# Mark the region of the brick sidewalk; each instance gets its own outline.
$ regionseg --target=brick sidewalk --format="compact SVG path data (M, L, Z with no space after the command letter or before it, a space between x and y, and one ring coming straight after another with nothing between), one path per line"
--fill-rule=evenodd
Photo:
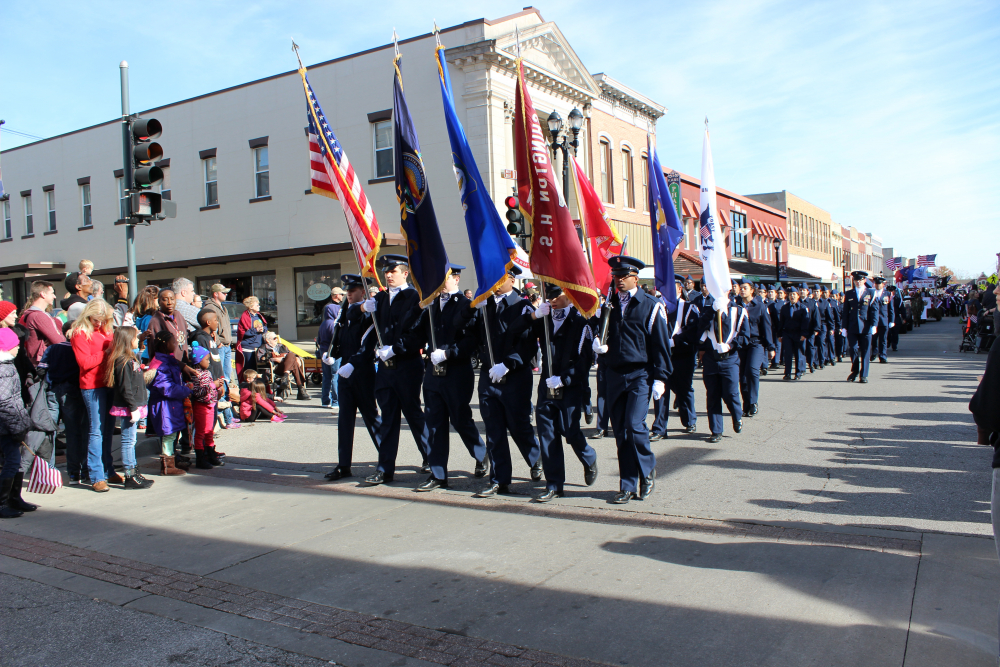
M349 643L453 667L599 667L605 663L566 657L502 643L448 633L270 593L213 579L6 531L0 531L0 554L17 559L208 608L292 628Z

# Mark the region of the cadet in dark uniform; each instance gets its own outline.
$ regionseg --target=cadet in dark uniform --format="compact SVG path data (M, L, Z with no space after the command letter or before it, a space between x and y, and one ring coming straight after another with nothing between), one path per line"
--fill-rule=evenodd
M847 380L852 382L860 376L860 383L868 383L869 351L878 313L873 303L875 291L865 286L865 279L868 274L863 271L853 271L852 275L854 287L845 291L843 325L852 360L852 369Z
M463 266L450 264L451 272L439 297L422 311L416 330L418 336L415 340L425 349L427 358L423 382L425 421L428 428L430 477L415 489L422 492L431 491L437 488L447 488L450 445L449 421L461 438L466 448L475 461L475 477L482 478L487 474L486 446L478 431L473 416L471 404L475 381L471 358L478 344L476 337L466 332L471 323L464 315L469 309L470 300L459 291L460 276ZM431 322L433 318L435 336L431 336Z
M822 369L833 360L827 344L829 330L828 326L832 319L828 297L828 294L821 285L816 285L814 289L814 298L819 330L814 342L818 364L817 368Z
M782 348L784 355L784 380L800 379L804 375L806 362L803 350L811 332L810 319L805 307L799 302L799 293L793 288L788 291L789 301L782 307L779 317L778 333L782 338Z
M695 306L685 300L679 276L674 276L678 293L678 305L675 313L667 315L670 354L672 363L672 371L669 376L668 391L663 397L654 402L654 421L650 431L650 440L655 441L667 437L667 429L669 410L669 394L673 392L675 408L678 410L682 426L687 434L696 432L697 415L695 409L695 398L693 382L698 344L699 311Z
M683 280L683 288L682 292L685 300L691 303L693 299L697 296L698 292L695 288L695 281L691 275L687 275Z
M784 363L784 358L782 345L783 343L782 337L777 331L780 318L780 314L786 302L786 293L779 282L773 286L775 295L769 307L769 315L771 316L772 330L776 352L775 356L771 361L770 368L775 369Z
M832 366L836 366L837 358L836 336L841 327L841 320L840 309L836 290L828 290L824 286L823 291L823 295L827 305L824 324L825 325L823 337L825 342L827 363Z
M775 347L773 342L771 320L766 306L760 298L754 295L753 281L745 280L740 287L740 295L746 315L748 330L748 341L738 349L739 363L739 381L742 403L746 408L744 414L750 418L758 413L758 397L761 365L765 363L768 357L773 358L775 354Z
M349 302L341 309L335 328L330 358L342 358L342 363L339 370L338 393L340 407L338 417L338 466L324 477L331 481L352 476L352 464L356 417L359 410L376 449L380 450L380 434L381 420L378 415L374 391L376 373L374 364L376 341L372 316L364 312L361 305L366 296L361 276L347 274L340 276Z
M508 494L513 473L508 431L526 463L531 467L531 480L538 481L542 476L539 446L530 422L531 411L532 361L537 352L537 345L530 339L528 329L516 335L511 327L518 318L533 311L529 303L513 288L514 280L522 271L513 265L503 284L476 309L465 308L465 317L473 319L470 331L475 334L479 345L481 363L478 390L480 410L485 427L487 452L492 464L489 486L477 493L477 497L489 497L499 494ZM495 365L490 365L490 344ZM485 330L487 318L489 325L489 340Z
M424 370L418 341L414 337L413 329L421 313L418 292L408 285L408 258L403 255L383 255L379 260L388 288L362 303L366 312L372 313L381 335L382 347L376 351L379 361L375 384L375 395L382 417L378 470L365 479L366 483L374 485L393 481L401 423L401 415L405 417L424 461L422 472L428 472L427 459L429 451L427 430L420 402L420 391Z
M564 438L583 465L586 486L590 486L598 479L597 453L590 447L580 429L580 418L593 357L592 347L593 335L589 323L573 306L560 287L546 283L546 301L541 302L535 311L522 314L511 326L511 333L516 336L527 329L531 343L541 346L542 352L535 417L547 490L535 500L545 502L562 496L566 476L563 448ZM546 350L545 316L550 314L550 348Z
M876 330L873 337L870 358L872 362L877 355L881 364L887 362L888 332L894 324L895 316L892 295L884 288L885 278L877 275L873 280L875 286L873 303L878 311L876 322Z
M703 276L701 283L700 292L691 299L691 303L697 308L701 315L711 309L714 298L709 294L707 285ZM702 355L698 355L697 360L697 367L701 368L703 365Z
M844 293L840 292L835 292L835 296L834 305L836 309L836 316L837 326L835 338L836 352L837 361L842 362L843 357L847 355L847 344L846 337L843 333L844 328L843 324L844 306Z
M633 498L645 499L652 493L655 483L655 457L651 451L646 421L651 396L655 400L663 398L672 368L668 347L667 321L662 302L638 288L638 272L646 266L638 259L626 256L616 256L608 260L617 291L607 305L612 308L605 345L595 338L593 349L598 355L606 355L608 392L612 427L615 435L620 469L620 491L612 501L616 504L626 504Z
M723 431L722 404L726 403L732 418L734 432L740 433L743 425L739 373L739 350L749 343L749 329L746 310L734 299L721 309L722 328L720 333L716 328L716 304L701 313L699 329L703 353L703 381L706 388L706 398L711 434L707 442L714 443L721 441Z
M604 358L598 356L596 374L598 431L589 437L593 439L602 439L610 432L610 418L609 403L607 397L606 366ZM596 314L590 321L592 331L596 337L600 329L601 323L601 316ZM608 307L606 302L602 304L602 309Z
M904 313L902 296L895 285L886 288L889 290L893 311L894 318L887 335L887 345L895 352L898 346L899 334L904 323Z
M808 321L810 332L803 346L803 352L805 356L807 365L810 373L814 372L814 368L818 364L815 347L816 338L820 331L820 323L815 301L811 295L811 291L807 284L803 283L800 287L800 303L805 310Z

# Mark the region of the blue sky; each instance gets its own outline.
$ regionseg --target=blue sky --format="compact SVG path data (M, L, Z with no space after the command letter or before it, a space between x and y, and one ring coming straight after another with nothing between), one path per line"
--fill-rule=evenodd
M669 108L657 129L662 164L698 176L704 116L710 118L717 183L742 194L786 189L830 211L836 222L880 235L900 255L938 253L938 262L965 273L992 272L1000 239L1000 2L784 2L764 0L618 3L554 0L537 5L546 19L556 21L590 71L605 72ZM386 43L394 26L403 38L427 32L434 18L443 27L482 17L495 18L520 10L524 3L378 2L232 2L176 0L139 5L146 19L138 25L118 1L5 3L0 15L3 80L0 114L9 128L44 138L119 116L118 61L130 61L132 109L145 109L291 69L290 36L303 47L307 65ZM4 149L27 141L5 132Z

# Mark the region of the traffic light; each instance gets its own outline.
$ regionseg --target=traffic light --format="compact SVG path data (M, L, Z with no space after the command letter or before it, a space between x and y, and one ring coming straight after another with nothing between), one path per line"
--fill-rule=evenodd
M126 187L129 194L130 218L138 218L140 222L148 222L152 220L176 217L176 204L168 200L163 200L161 194L152 190L163 183L164 173L155 163L163 159L163 150L160 144L154 141L162 135L162 126L158 119L131 117L128 122L128 127L126 152L130 174L126 179Z
M505 204L507 208L506 215L508 222L506 229L513 236L525 236L525 228L524 219L519 209L519 202L516 196L511 195L505 198Z

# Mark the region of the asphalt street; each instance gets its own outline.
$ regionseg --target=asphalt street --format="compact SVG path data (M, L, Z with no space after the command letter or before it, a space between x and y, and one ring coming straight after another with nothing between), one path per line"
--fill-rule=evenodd
M110 645L135 652L137 664L254 664L461 665L996 665L999 575L989 516L991 449L977 446L967 405L986 357L958 353L958 323L949 319L906 334L888 364L873 364L870 384L847 383L848 365L838 365L789 383L772 373L763 380L760 414L717 444L708 445L703 386L696 375L700 434L681 434L674 416L669 439L656 443L658 484L654 497L622 509L606 504L618 487L613 439L595 440L602 472L595 486L584 487L582 467L569 461L568 497L544 506L530 500L544 485L530 482L527 464L515 463L517 497L476 501L471 459L453 433L451 490L417 495L419 454L405 431L394 484L376 489L361 488L357 479L325 484L321 477L335 462L336 416L313 402L289 401L287 422L258 424L219 434L218 445L230 455L225 468L157 482L150 491L100 494L73 487L36 500L44 506L35 515L0 524L0 617L3 665L66 664L65 656L91 657ZM356 432L356 475L373 470L375 450L361 428ZM287 619L294 607L305 607L319 615L300 624ZM209 592L227 586L239 601L212 601ZM425 637L424 653L407 647L407 637ZM441 656L452 639L469 646ZM376 626L397 635L363 635ZM256 597L277 606L264 608L248 603Z

